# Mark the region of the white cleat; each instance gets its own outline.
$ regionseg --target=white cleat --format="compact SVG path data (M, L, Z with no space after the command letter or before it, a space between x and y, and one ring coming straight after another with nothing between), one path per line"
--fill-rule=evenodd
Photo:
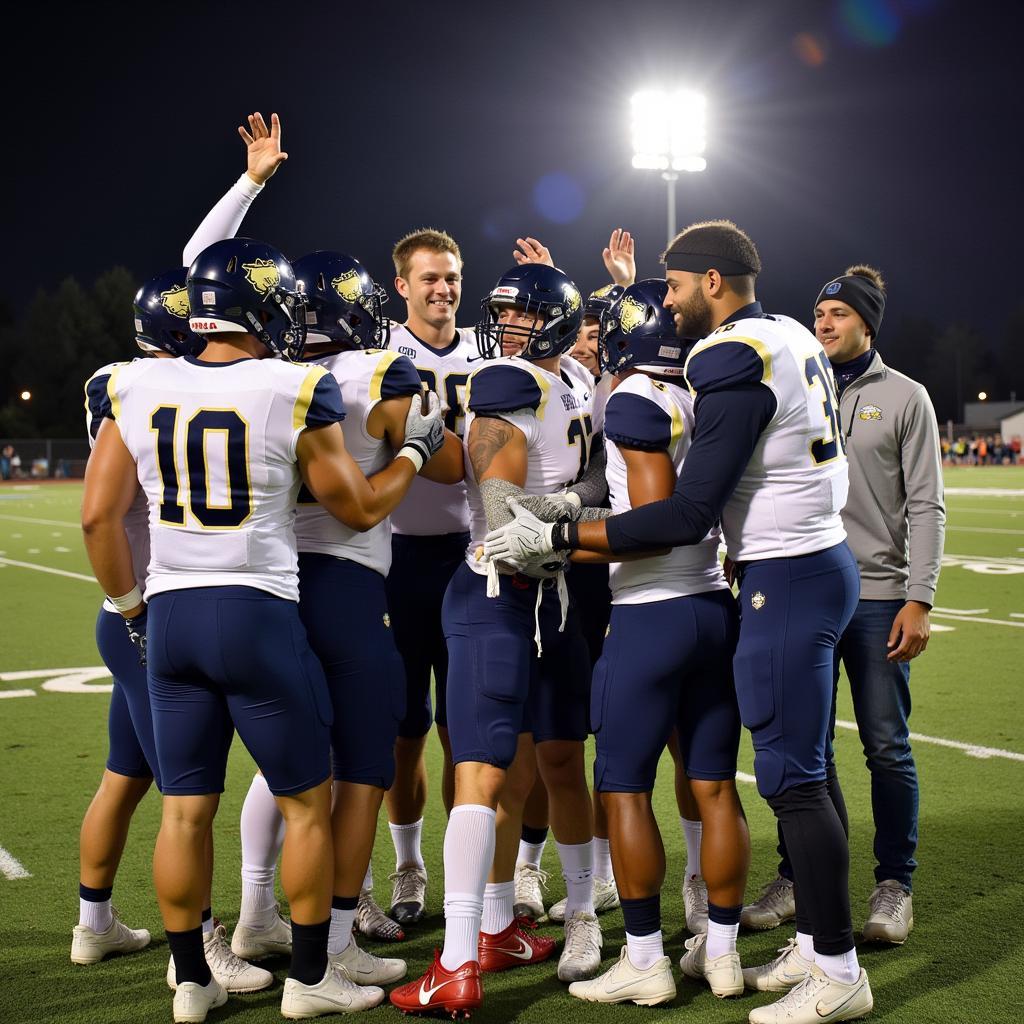
M684 879L682 889L686 928L694 935L705 934L708 930L708 896L706 884L703 878L697 874Z
M523 917L535 922L544 916L543 889L547 888L548 873L529 864L517 863L514 876L514 898L513 913L515 917Z
M840 982L828 977L814 964L807 978L774 1003L751 1010L748 1017L749 1024L824 1024L828 1022L854 1020L866 1016L873 1009L873 998L866 973L862 968L857 980L851 984Z
M719 998L723 998L741 995L744 990L744 981L739 953L734 950L714 958L707 958L706 953L707 934L700 934L687 939L684 944L686 951L680 961L680 969L685 976L697 980L706 980L714 995Z
M201 1024L206 1021L209 1010L223 1005L227 999L227 993L216 979L212 977L210 981L205 987L196 982L184 982L176 988L173 1000L173 1019L176 1024Z
M205 958L214 979L229 993L236 994L256 992L270 987L274 981L273 974L244 960L234 953L227 940L225 927L218 922L213 931L203 935ZM166 977L167 985L173 990L177 990L176 972L173 955L169 959Z
M390 912L390 916L401 924L414 924L420 921L424 915L427 874L424 868L414 866L397 870L388 877L394 884Z
M275 912L273 922L269 925L260 927L238 923L232 935L231 948L236 955L246 960L256 961L275 956L287 956L291 954L292 946L292 936L290 922L282 918L279 912Z
M73 938L70 959L74 964L87 965L97 963L110 953L125 953L137 951L147 946L152 939L147 929L131 929L121 922L116 910L112 910L113 915L110 927L105 932L96 932L86 926L76 925L73 929Z
M901 945L905 942L914 925L912 895L897 880L884 880L877 884L869 899L870 914L863 928L863 940L870 942L878 942Z
M376 903L371 890L365 889L359 893L354 922L354 927L359 933L372 940L389 942L400 941L405 938L405 932L401 925L384 913L381 907Z
M315 985L306 985L292 978L286 979L281 1004L281 1014L288 1019L307 1019L325 1014L359 1012L376 1007L383 1001L385 994L383 989L373 986L361 986L352 981L345 972L329 962L325 977Z
M796 913L794 883L782 876L778 876L763 888L761 894L755 902L744 907L741 913L740 923L745 928L755 930L770 930L795 917Z
M346 949L329 957L331 963L345 973L350 980L361 986L388 984L405 977L407 973L407 964L405 960L396 958L382 958L360 948L357 944L353 935Z
M643 1006L656 1006L670 1001L676 996L676 987L669 957L664 955L645 971L637 969L629 959L627 946L623 946L618 961L607 971L591 980L575 982L569 985L568 993L582 1000L603 1003L616 1003L631 1002Z
M800 953L796 938L791 938L786 945L778 950L780 955L769 963L761 966L743 969L742 973L745 987L757 991L785 992L791 989L807 978L814 963L806 959Z
M620 905L619 895L614 879L604 879L594 876L592 880L592 896L596 915L611 910L618 909ZM563 898L549 909L548 914L549 921L563 922L565 918L565 911L567 904L567 898Z
M565 937L563 949L557 966L557 977L564 982L582 981L593 977L600 968L603 937L596 916L582 911L577 911L564 923Z

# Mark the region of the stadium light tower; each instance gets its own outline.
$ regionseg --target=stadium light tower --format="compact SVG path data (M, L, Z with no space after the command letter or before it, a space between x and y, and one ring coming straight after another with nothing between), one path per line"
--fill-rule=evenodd
M667 188L667 237L670 242L676 232L675 185L680 171L699 172L706 169L706 161L702 155L705 150L706 99L703 94L689 90L678 89L670 92L663 90L645 90L635 93L631 99L632 124L631 129L633 151L632 166L638 169L659 170Z

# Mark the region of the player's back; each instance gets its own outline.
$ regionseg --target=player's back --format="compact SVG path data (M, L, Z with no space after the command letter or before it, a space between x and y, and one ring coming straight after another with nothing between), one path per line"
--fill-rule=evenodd
M389 398L421 394L420 378L410 361L394 350L360 349L341 352L318 360L317 365L329 371L338 382L346 415L342 425L346 448L365 476L369 477L384 468L395 454L387 440L373 437L367 429L368 418L379 402ZM319 505L311 493L304 486L299 493L295 532L299 551L327 554L357 562L386 576L391 564L391 519L386 518L369 530L360 532L347 527Z
M846 538L840 514L848 493L848 470L832 373L820 344L809 331L793 319L782 316L749 317L722 326L694 347L686 363L686 377L699 403L700 395L720 388L765 385L775 397L776 409L761 435L742 476L722 511L721 522L730 557L735 561L796 556L830 548Z
M337 384L326 370L272 359L244 359L218 364L185 357L172 360L144 360L114 369L107 383L107 414L115 420L138 467L138 475L148 501L152 553L147 581L147 597L165 591L197 587L248 586L294 601L298 596L293 514L300 480L295 448L302 429L338 421L343 415Z

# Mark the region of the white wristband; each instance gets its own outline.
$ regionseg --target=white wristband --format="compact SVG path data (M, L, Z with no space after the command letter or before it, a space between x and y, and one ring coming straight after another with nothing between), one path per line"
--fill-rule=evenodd
M107 598L118 612L122 614L135 608L143 603L142 593L137 585L128 593L118 598L110 597Z
M408 459L413 463L417 475L423 467L424 460L420 452L416 449L410 446L403 446L398 452L396 457L404 457Z

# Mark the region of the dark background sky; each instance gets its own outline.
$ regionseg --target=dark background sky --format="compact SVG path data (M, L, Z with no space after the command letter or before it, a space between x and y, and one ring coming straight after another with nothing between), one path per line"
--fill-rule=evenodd
M475 321L478 297L509 264L515 235L536 234L584 290L604 282L599 250L616 224L635 232L641 276L656 274L665 232L665 187L656 173L631 169L627 99L635 89L659 82L692 84L709 95L708 171L678 181L678 222L730 216L756 239L765 268L758 290L767 308L807 319L819 286L854 260L876 263L889 281L888 318L917 315L998 332L1024 300L1019 253L1022 103L1019 5L945 0L821 0L817 2L627 2L363 3L138 4L130 15L98 5L24 7L6 25L6 173L0 297L17 311L34 292L73 274L85 284L116 263L145 278L174 265L198 220L244 168L244 149L234 130L249 109L280 112L289 160L251 211L242 233L272 241L293 257L322 246L347 250L390 286L390 245L409 228L443 226L459 239L467 265L461 324ZM538 203L537 184L551 174L566 192L552 220Z

